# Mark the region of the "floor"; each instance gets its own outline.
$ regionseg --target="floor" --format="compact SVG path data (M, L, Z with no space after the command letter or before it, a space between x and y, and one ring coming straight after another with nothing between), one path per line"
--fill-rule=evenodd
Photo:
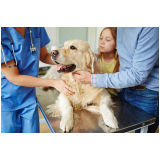
M40 122L40 133L51 133L51 132L46 122L42 122L41 124ZM39 109L38 107L39 117L39 119L44 119L44 118L40 110Z

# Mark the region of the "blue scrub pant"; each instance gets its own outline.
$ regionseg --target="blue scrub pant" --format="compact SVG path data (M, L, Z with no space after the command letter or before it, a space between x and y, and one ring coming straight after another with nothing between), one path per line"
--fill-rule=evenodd
M123 89L122 91L118 93L118 96L124 100L129 102L130 104L139 108L152 115L156 117L156 121L155 124L149 126L148 129L148 133L155 133L159 125L159 92L158 92L151 90L148 89L144 90L138 90L134 89L134 90L127 89ZM140 130L136 130L135 133L140 133Z
M39 133L39 122L38 107L36 103L34 104L33 104L24 108L14 111L1 112L1 133Z

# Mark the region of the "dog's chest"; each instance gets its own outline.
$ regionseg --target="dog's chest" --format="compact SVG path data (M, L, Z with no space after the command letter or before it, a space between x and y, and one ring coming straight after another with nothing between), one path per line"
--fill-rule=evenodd
M72 74L69 73L64 75L63 74L62 79L65 80L68 85L72 88L75 93L71 96L67 96L71 103L73 107L78 109L83 108L84 108L89 104L92 102L95 97L95 94L91 94L92 90L94 90L93 87L92 88L90 84L81 84L75 81L73 77L72 78Z
M90 84L81 84L75 81L73 77L72 78L72 74L67 74L63 75L62 79L65 80L68 85L72 88L75 93L76 94L70 95L72 96L67 96L74 110L84 109L89 105L97 105L99 100L100 100L100 98L103 88L92 87Z

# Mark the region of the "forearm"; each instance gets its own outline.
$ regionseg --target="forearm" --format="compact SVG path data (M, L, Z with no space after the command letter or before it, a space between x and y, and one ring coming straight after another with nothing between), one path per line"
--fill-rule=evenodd
M13 78L10 80L8 81L12 81L10 82L16 85L28 87L45 87L50 86L54 87L54 80L48 79L39 78L26 75L20 75L16 76L15 78Z
M47 64L56 65L56 63L52 61L51 56L51 54L47 53L49 54L45 54L47 55L42 59L41 60L42 62Z
M119 72L112 74L113 73L109 74L92 74L91 77L91 85L94 87L99 87L110 88L114 88L118 89L130 87L138 85L142 83L142 81L140 77L140 75L139 75L132 70L134 69L127 69L129 70Z

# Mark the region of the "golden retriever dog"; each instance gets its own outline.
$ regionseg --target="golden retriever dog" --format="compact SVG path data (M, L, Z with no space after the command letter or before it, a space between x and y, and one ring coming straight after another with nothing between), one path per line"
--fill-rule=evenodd
M54 117L61 117L60 128L65 132L69 132L73 127L74 122L73 113L74 110L85 109L91 112L95 113L99 113L101 114L106 125L112 128L118 128L117 120L111 107L113 103L110 95L105 88L92 87L91 84L81 84L75 81L71 73L78 70L82 70L87 71L93 74L100 74L100 68L93 52L92 52L88 43L81 40L70 40L65 42L62 48L57 50L52 51L52 60L57 63L57 67L53 66L50 69L43 78L58 78L60 77L74 90L75 94L68 96L64 95L60 93L55 103L49 106L48 107L47 113ZM60 73L58 76L57 72Z

